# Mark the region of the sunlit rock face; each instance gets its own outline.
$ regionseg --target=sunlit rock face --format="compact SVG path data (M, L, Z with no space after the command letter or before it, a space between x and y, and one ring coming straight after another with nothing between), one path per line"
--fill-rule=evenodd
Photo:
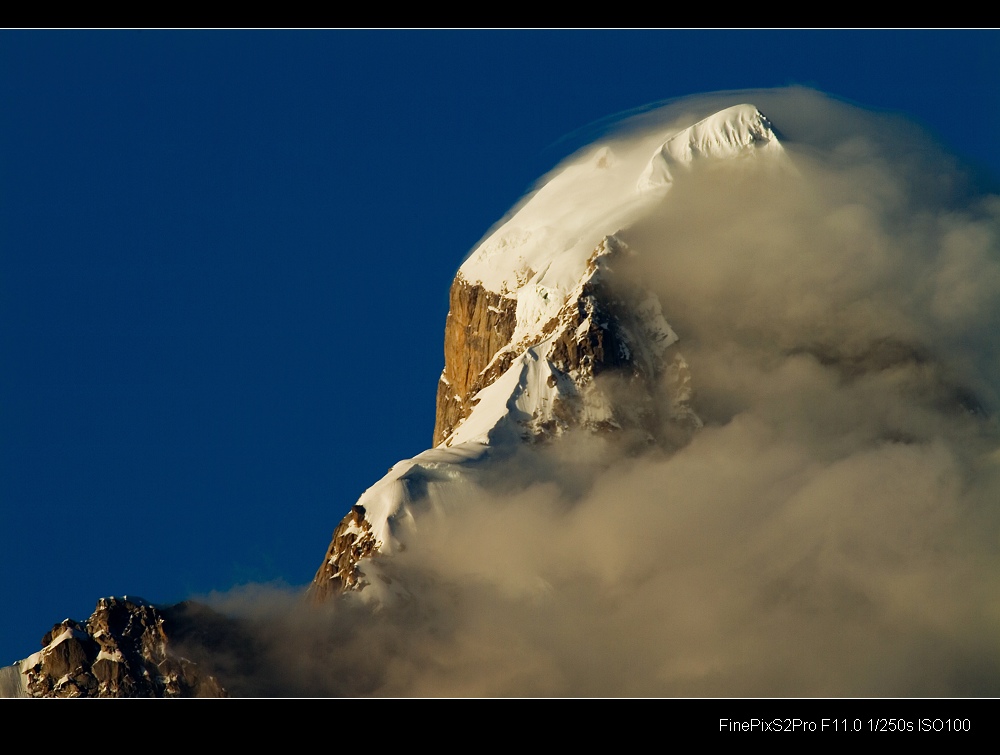
M516 299L487 289L480 284L468 282L460 272L453 281L450 291L450 309L446 320L444 345L445 367L438 384L433 445L437 445L449 437L460 422L469 416L472 410L471 400L485 385L487 367L493 365L495 355L502 349L508 346L516 325Z

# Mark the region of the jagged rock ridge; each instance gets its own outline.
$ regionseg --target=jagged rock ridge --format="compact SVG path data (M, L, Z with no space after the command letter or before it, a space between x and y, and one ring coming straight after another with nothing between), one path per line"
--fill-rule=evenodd
M42 639L43 648L20 663L19 689L6 691L14 696L45 697L221 697L227 694L214 677L205 673L193 662L172 652L167 630L173 616L183 611L183 606L158 609L140 598L101 598L92 616L85 623L67 619L56 625Z
M314 580L312 597L317 600L325 600L332 592L347 589L362 589L366 584L358 566L361 560L374 554L377 550L379 544L373 534L371 525L365 517L365 507L359 504L355 504L348 515L341 522L335 530L321 569L326 578Z

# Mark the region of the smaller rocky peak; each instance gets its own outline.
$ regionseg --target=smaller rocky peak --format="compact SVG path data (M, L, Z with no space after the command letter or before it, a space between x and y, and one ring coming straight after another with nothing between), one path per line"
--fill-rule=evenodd
M220 697L226 694L214 677L201 673L195 664L170 652L165 613L140 598L100 598L92 616L84 623L65 618L42 637L43 648L20 663L21 689L28 697L182 697L197 696Z

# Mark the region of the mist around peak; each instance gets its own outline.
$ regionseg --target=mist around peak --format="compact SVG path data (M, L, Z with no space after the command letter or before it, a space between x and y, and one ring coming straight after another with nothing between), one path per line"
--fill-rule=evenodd
M637 277L657 295L689 367L701 429L675 443L649 445L634 435L568 433L556 443L524 446L475 479L448 480L442 507L430 509L403 550L379 561L380 577L406 586L399 601L373 606L360 593L317 609L264 587L214 597L212 602L259 637L258 671L247 673L238 692L265 694L557 696L988 696L1000 695L1000 603L1000 437L996 419L1000 404L1000 198L976 194L956 162L900 117L871 113L803 89L705 97L640 116L619 138L648 138L648 125L751 101L769 118L795 170L774 172L757 165L718 166L681 175L665 202L620 231L636 253Z

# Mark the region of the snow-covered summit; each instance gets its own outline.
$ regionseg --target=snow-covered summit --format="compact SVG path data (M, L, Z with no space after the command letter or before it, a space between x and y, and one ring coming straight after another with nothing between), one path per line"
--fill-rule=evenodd
M528 285L550 292L568 292L581 277L590 254L603 237L619 230L659 202L662 197L648 190L672 184L678 165L688 169L698 158L727 159L755 155L778 156L784 152L768 119L752 104L741 104L718 112L688 127L655 133L633 141L596 146L556 170L550 179L511 217L474 250L460 268L460 274L471 283L479 283L487 289L513 298Z

